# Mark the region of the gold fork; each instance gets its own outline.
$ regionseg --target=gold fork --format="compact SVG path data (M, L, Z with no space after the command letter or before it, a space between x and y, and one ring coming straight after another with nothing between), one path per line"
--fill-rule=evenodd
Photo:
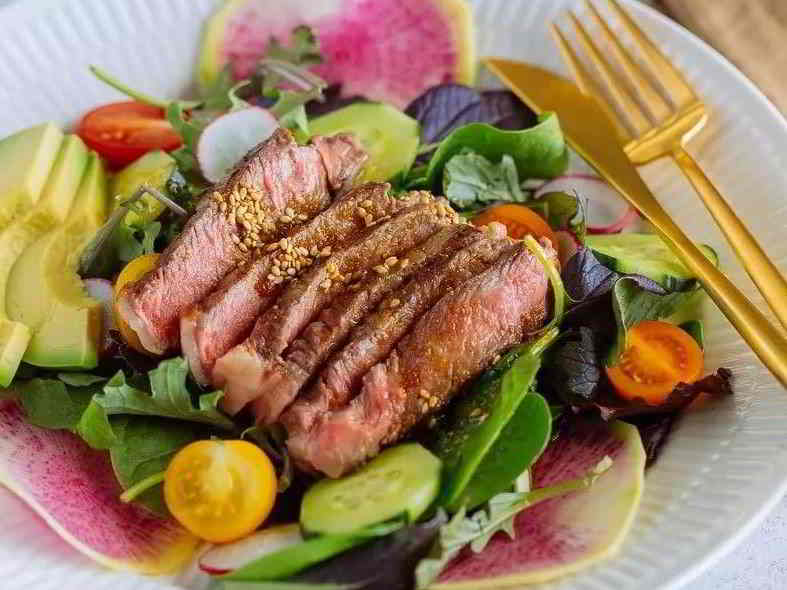
M783 326L787 327L787 281L693 158L682 146L703 128L707 120L707 109L683 77L616 0L606 0L630 35L650 70L650 74L639 66L591 2L585 0L588 11L627 78L618 73L574 14L569 12L578 40L605 84L618 109L623 115L634 136L604 97L601 88L584 66L559 28L553 22L551 31L582 92L595 98L614 123L625 152L633 164L642 165L662 157L672 157L691 183L720 228L747 272ZM664 98L652 81L654 75L670 102Z

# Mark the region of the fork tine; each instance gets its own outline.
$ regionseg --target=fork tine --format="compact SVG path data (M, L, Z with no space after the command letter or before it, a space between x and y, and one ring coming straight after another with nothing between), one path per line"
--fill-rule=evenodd
M635 42L642 52L645 59L677 107L681 108L696 100L696 96L682 75L647 36L633 19L622 7L617 0L607 0L608 3L621 20L623 24L632 36Z
M590 0L585 0L585 4L592 17L599 27L618 60L638 91L642 101L655 121L659 122L665 119L671 114L670 107L648 79L644 73L636 64L630 53L624 47Z
M628 91L616 72L602 54L573 12L568 12L577 33L579 41L583 46L590 60L592 61L606 83L611 94L625 115L627 115L636 135L642 135L652 127L642 110Z
M600 90L593 78L587 71L582 63L574 52L567 40L557 25L552 23L550 27L553 37L562 55L564 60L571 70L577 84L583 93L595 99L615 128L617 132L620 144L627 144L632 138L625 126L621 121L618 115L602 95Z

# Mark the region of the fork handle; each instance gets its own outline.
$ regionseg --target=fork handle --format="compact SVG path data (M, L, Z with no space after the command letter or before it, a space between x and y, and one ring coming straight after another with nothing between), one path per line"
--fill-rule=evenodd
M747 272L783 326L787 329L787 282L781 272L768 257L759 244L690 154L678 145L672 152L673 158L689 180L719 227Z

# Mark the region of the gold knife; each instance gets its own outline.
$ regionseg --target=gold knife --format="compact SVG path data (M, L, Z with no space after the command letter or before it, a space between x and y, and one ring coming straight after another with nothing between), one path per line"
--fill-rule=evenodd
M586 96L570 81L542 68L517 61L491 57L481 60L511 90L526 104L537 113L556 111L568 144L593 167L612 186L650 222L668 245L698 279L712 299L764 364L786 388L787 386L787 338L743 294L728 278L713 265L675 223L658 202L624 152L618 141L615 127L594 99Z

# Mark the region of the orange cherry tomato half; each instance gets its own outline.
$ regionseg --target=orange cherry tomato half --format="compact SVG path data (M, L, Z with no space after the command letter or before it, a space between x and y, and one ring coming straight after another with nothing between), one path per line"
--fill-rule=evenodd
M554 232L547 222L535 211L522 205L514 204L502 204L487 208L472 219L472 223L477 226L483 226L495 221L502 223L507 227L509 236L516 239L523 239L526 235L531 235L538 239L544 237L549 239L553 247L557 248L557 242Z
M163 110L159 108L132 101L107 104L91 111L84 116L77 127L77 133L89 147L105 158L113 169L119 168L137 159L147 152L158 149L169 151L179 147L183 142L167 119Z
M277 495L277 478L271 461L261 449L248 441L238 440L201 440L192 443L180 450L171 461L166 471L164 481L164 498L171 513L183 526L199 538L216 543L229 542L246 536L258 528L271 512Z
M147 350L143 347L136 332L125 321L118 312L118 308L117 303L121 293L125 287L139 279L154 268L160 256L158 253L151 253L136 258L130 261L120 272L115 282L114 291L113 311L117 328L123 338L128 345L134 349L144 354L149 354Z
M695 340L686 332L675 325L659 321L644 321L635 325L627 333L627 348L622 354L618 365L606 369L608 377L619 394L626 399L642 398L650 405L658 405L664 402L668 396L680 382L691 383L700 378L703 368L703 352Z

